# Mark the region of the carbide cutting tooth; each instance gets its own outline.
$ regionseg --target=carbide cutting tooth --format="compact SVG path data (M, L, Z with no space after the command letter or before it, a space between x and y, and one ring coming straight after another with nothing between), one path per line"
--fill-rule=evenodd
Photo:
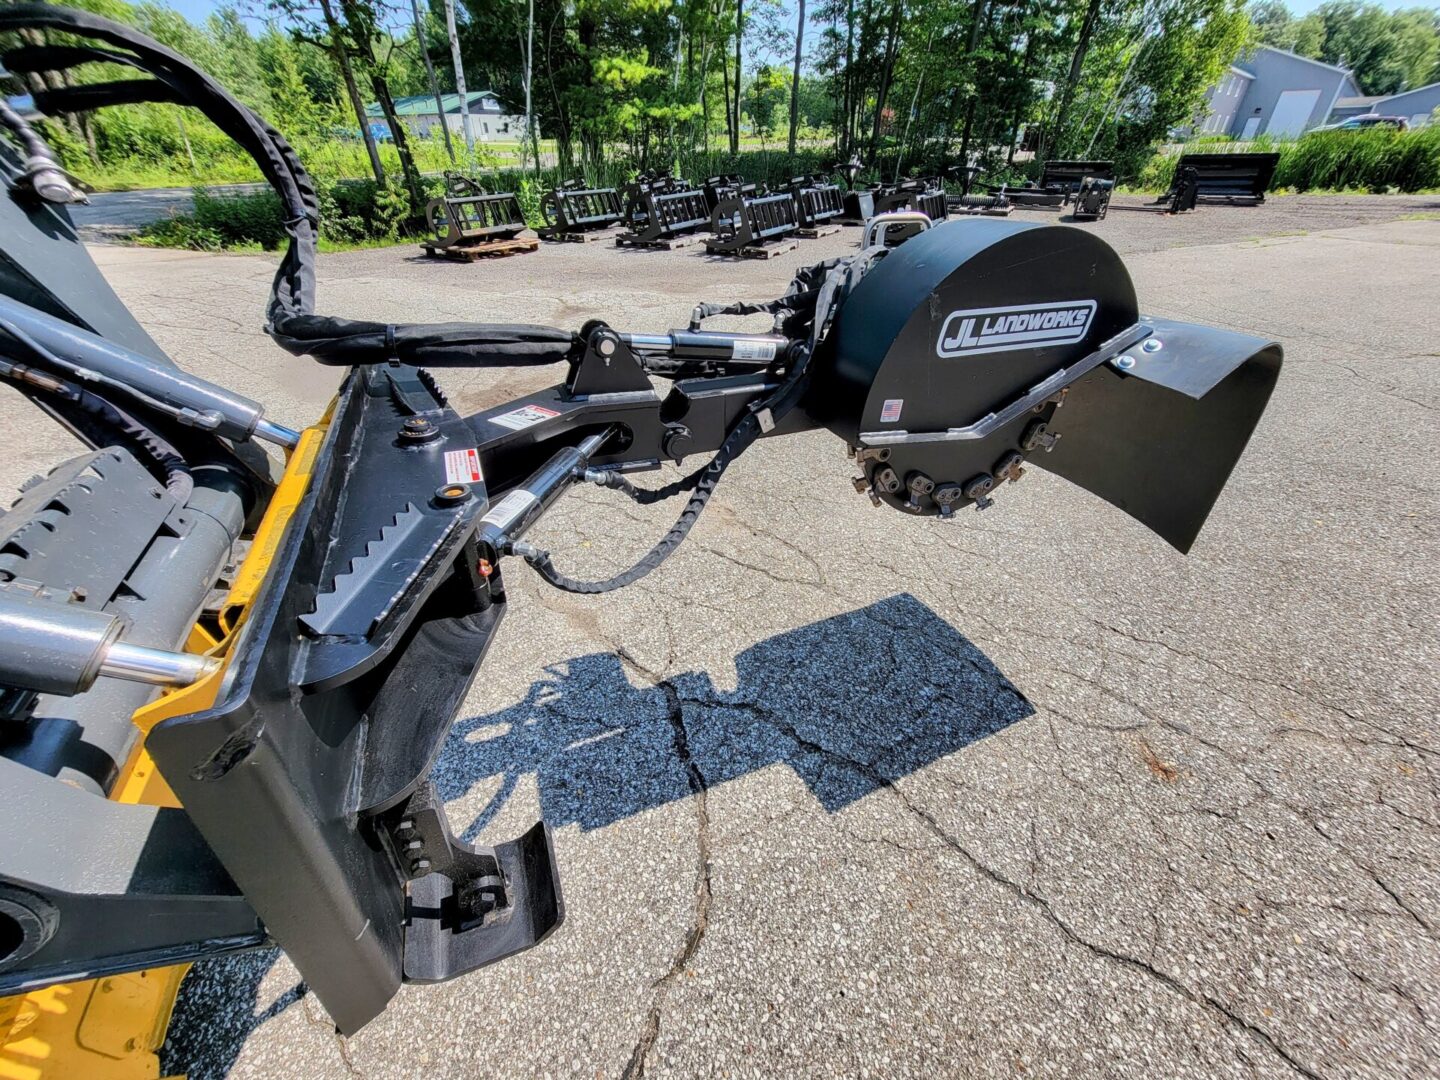
M367 634L376 611L365 611L356 602L365 592L365 587L375 573L383 568L424 520L424 515L410 502L405 509L398 513L389 525L383 527L378 538L369 541L362 553L351 560L346 570L335 576L329 589L316 595L313 611L300 617L301 624L311 633L317 636ZM381 602L389 599L388 592Z

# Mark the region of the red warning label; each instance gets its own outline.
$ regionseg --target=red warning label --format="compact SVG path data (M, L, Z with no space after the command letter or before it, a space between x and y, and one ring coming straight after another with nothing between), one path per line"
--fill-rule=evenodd
M482 481L482 476L477 448L461 449L444 453L445 475L445 483L472 483Z

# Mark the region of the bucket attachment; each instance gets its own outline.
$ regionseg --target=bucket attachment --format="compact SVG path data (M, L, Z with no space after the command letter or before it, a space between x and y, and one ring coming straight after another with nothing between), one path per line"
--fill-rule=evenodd
M1124 509L1182 551L1189 548L1256 426L1279 373L1281 347L1263 339L1189 324L1139 317L1133 285L1121 260L1103 240L1084 230L992 219L969 219L932 227L891 251L860 281L841 307L805 408L847 441L863 472L856 487L874 500L911 514L949 516L966 505L988 508L999 485L1019 479L1033 461Z

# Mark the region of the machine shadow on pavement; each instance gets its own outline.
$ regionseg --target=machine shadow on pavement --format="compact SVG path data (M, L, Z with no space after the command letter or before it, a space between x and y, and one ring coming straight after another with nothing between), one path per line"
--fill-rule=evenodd
M706 672L688 672L655 681L612 652L588 654L549 666L517 703L496 712L460 720L454 725L433 772L438 791L447 802L473 796L485 803L468 817L450 808L454 831L472 841L496 818L525 776L536 778L543 815L556 829L573 824L588 832L692 795L695 774L710 788L780 763L793 769L828 813L835 813L868 794L1034 714L1030 702L975 645L912 595L902 594L776 635L736 656L737 687L724 692ZM253 1031L307 995L300 982L260 1009L260 988L280 952L266 950L198 964L187 978L161 1064L196 1080L227 1075Z
M297 982L265 1007L258 1008L261 984L280 956L280 949L271 948L197 963L187 975L160 1055L162 1076L183 1075L190 1080L218 1080L228 1075L247 1039L258 1028L300 1001L308 993L304 982Z
M455 832L473 841L495 817L526 775L535 775L543 817L557 830L573 823L586 832L692 795L690 762L709 788L780 763L793 769L829 813L1034 713L1029 702L976 646L917 599L902 593L857 610L778 634L745 650L736 657L737 689L722 692L705 672L689 672L654 681L612 653L593 653L550 666L518 703L494 713L460 720L453 727L435 770L436 787L447 802L472 793L490 797L469 822L451 810Z

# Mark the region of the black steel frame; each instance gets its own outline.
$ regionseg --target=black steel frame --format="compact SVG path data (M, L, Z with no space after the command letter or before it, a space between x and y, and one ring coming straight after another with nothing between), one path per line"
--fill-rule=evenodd
M581 180L569 182L548 192L541 201L541 211L547 223L538 233L547 237L567 233L598 231L618 225L623 218L623 208L620 194L616 188L587 188Z
M714 235L706 240L706 250L714 254L737 255L793 234L798 228L796 202L789 192L754 197L739 195L722 200L714 209L710 221Z

